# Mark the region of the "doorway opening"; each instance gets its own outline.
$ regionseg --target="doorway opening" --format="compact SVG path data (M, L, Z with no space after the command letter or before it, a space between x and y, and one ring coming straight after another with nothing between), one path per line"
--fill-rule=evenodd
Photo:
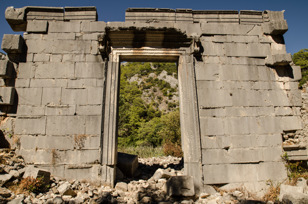
M139 167L135 174L127 176L147 179L152 176L158 168L164 168L171 167L177 170L183 168L182 158L183 154L181 146L181 135L180 118L179 95L178 72L178 61L169 61L165 62L161 61L143 62L122 61L120 64L119 81L118 114L117 131L118 147L118 167L123 168L121 164L124 153L138 155L139 161ZM169 161L164 157L169 155ZM129 174L133 173L130 169Z

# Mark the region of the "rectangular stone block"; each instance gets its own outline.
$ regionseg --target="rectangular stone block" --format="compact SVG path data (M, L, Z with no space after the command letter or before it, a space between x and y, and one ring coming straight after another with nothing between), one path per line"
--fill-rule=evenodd
M63 90L62 88L61 103L63 104L80 105L80 104L84 105L88 104L88 94L87 89L83 88L79 88L79 89L74 88L68 89L70 88L64 88Z
M17 78L19 79L16 79L15 83L15 87L18 88L26 88L30 87L30 79L23 79Z
M76 38L76 33L49 33L45 35L42 35L42 39L47 40L75 40Z
M54 104L52 105L60 104L61 102L61 88L43 88L42 99L42 105L43 105Z
M87 89L88 95L87 93L88 98L87 101L88 99L88 104L95 104L100 105L98 104L103 104L103 94L104 90L102 88L98 87L99 88L93 87L88 87Z
M280 127L282 130L287 131L298 130L303 128L301 118L298 116L288 116L284 117L281 117L277 118L278 122L280 123Z
M201 80L197 80L196 83L197 88L213 89L217 90L222 89L226 87L224 83L221 81L209 81Z
M13 87L0 87L0 105L12 105L14 104L15 88Z
M226 106L225 111L226 116L236 117L240 117L255 116L255 117L260 116L275 116L274 107L227 107Z
M201 29L204 34L209 34L232 35L246 35L256 31L253 30L255 29L259 31L254 25L229 24L230 23L201 23ZM259 35L262 34L260 29L260 31Z
M231 149L225 150L227 149L206 149L202 150L202 164L226 164L230 163L230 164L234 163L238 164L251 163L255 163L259 162L264 161L263 152L263 148L242 149L232 149L232 146ZM279 153L279 160L281 155Z
M80 22L62 22L59 21L55 22L49 22L49 27L48 32L51 33L77 33L81 31L80 28Z
M201 39L202 46L207 49L204 49L203 55L210 56L222 56L226 55L226 53L225 44L221 43L217 43L202 41Z
M200 117L200 123L201 135L223 135L228 132L225 132L224 123L224 118L205 117L204 117Z
M24 149L43 149L46 151L51 151L52 149L63 150L70 150L74 149L74 138L69 136L45 136L37 135L39 136L22 135L20 138L20 144L23 150Z
M68 78L74 78L74 63L67 62L65 63L50 63L46 64L42 63L37 64L37 67L35 73L35 78L42 79L50 79L55 78L59 79Z
M231 183L236 183L247 182L251 181L254 182L258 180L258 165L260 164L219 164L215 165L203 165L203 169L204 181L205 184L212 184Z
M102 105L78 105L76 109L77 116L78 115L102 115Z
M292 66L293 76L293 80L296 81L300 80L302 77L301 67L299 66Z
M86 61L86 57L85 54L64 54L63 57L62 62L84 62Z
M67 87L70 88L81 88L92 87L96 87L96 79L70 79L69 81L68 79L68 83Z
M34 62L49 62L50 60L50 54L34 54L33 59Z
M91 52L91 43L81 40L27 40L28 52L29 53L42 53L63 54L78 54L83 53L90 54Z
M46 129L46 134L49 135L58 135L77 134L85 134L85 117L81 116L49 116L48 118L47 116Z
M264 104L263 99L261 93L261 91L253 90L243 90L237 89L239 90L231 90L229 91L231 96L232 104L234 106L263 106Z
M227 90L217 90L209 89L201 87L197 87L197 90L199 107L203 108L210 107L222 107L231 106L232 104L232 98Z
M37 165L42 164L51 164L53 163L52 156L53 155L51 151L47 151L43 149L35 150L37 149L20 149L18 152L19 155L23 155L23 157L26 163L31 164Z
M247 44L243 43L225 43L225 47L226 51L225 52L227 56L239 56L258 57L262 57L266 58L267 56L271 54L271 50L270 45L266 44L252 43Z
M224 117L226 116L226 112L225 108L210 108L206 109L199 109L199 116L202 117Z
M55 115L72 116L76 114L76 109L75 105L58 105L48 104L46 107L45 114L48 115Z
M19 63L19 65L17 77L19 79L25 79L34 78L35 74L35 72L37 65L36 63L31 63L32 62L28 63Z
M253 147L258 148L263 147L267 148L272 147L279 147L281 150L282 140L281 134L270 134L258 135L252 134L250 135L242 135L220 136L203 136L201 137L202 147L204 149L226 149L230 147L237 149L242 148L248 148L248 149Z
M275 115L278 116L289 116L293 115L293 111L291 107L275 107Z
M232 135L237 135L250 134L250 128L249 121L250 123L249 117L228 117L223 121L225 122L224 125L225 133Z
M57 149L55 154L57 155L56 163L59 164L73 165L92 164L98 163L100 159L100 153L98 149L96 150L77 150L57 151Z
M301 107L302 105L302 100L301 91L298 89L294 89L289 91L288 90L288 95L290 102L291 105L294 106Z
M19 117L16 119L14 133L18 135L33 135L37 134L44 135L46 131L45 129L46 127L46 118L45 116L41 116L39 117Z
M280 130L279 124L274 116L261 116L259 117L249 117L249 122L248 126L250 129L250 133L253 134L273 134L281 132L281 128Z
M3 36L1 48L7 53L18 53L20 54L24 52L25 50L25 42L22 36L21 35L5 34Z
M106 24L106 23L102 21L90 22L86 21L82 21L81 26L81 32L105 32Z
M33 20L28 20L27 23L27 30L25 30L29 33L47 33L48 25L48 21L40 20L41 21Z
M10 78L15 70L14 69L14 65L9 60L5 59L6 60L0 60L0 77L3 78Z
M281 182L287 179L287 173L285 165L282 161L278 162L266 162L262 163L257 167L258 171L258 180L261 181L268 181L269 179L274 180L281 181Z
M256 66L242 65L224 65L222 66L221 67L221 74L220 79L223 80L228 80L247 81L254 81L259 80L258 69L258 67Z
M42 97L42 88L17 88L18 102L19 105L33 105L33 106L37 105L41 105Z
M86 125L86 134L95 135L101 135L102 129L102 117L101 115L99 116L86 116L86 122L85 127Z
M261 58L249 57L241 56L243 57L235 57L229 56L227 57L220 57L221 62L225 63L223 64L238 65L263 65L264 67L265 63L265 59Z
M55 87L63 88L67 87L68 81L67 79L31 79L30 83L30 87L35 88L40 88L38 87L47 88L57 88Z
M104 78L105 76L105 63L92 63L89 62L85 63L78 63L76 64L76 68L75 77L78 78Z
M45 107L43 106L39 106L23 105L18 105L17 114L19 116L44 116L45 112Z
M206 64L202 62L196 62L195 64L196 80L215 80L219 79L221 71L221 66L218 64Z

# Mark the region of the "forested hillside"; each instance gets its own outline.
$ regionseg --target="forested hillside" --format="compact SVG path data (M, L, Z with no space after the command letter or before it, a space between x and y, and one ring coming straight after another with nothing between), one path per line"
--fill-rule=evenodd
M134 62L130 63L121 63L120 87L119 106L118 137L118 142L119 146L152 146L154 147L163 145L166 154L173 154L174 151L180 151L180 124L179 109L178 94L177 71L177 67L176 63L147 63Z

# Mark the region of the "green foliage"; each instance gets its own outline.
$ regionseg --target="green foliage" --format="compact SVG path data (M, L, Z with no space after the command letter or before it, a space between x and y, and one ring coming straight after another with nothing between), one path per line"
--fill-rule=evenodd
M168 108L172 111L168 113L164 113L157 108L163 99L162 96L157 96L155 101L155 93L159 92L171 98L177 90L171 87L169 83L154 77L149 77L140 83L128 81L137 74L141 77L154 73L158 76L164 69L170 75L174 75L177 71L177 67L175 63L142 63L134 62L132 63L126 63L126 65L121 67L120 85L119 106L118 133L118 140L119 148L123 150L123 147L151 147L156 148L168 142L173 143L180 148L180 126L178 103L169 103ZM152 100L152 102L148 104L142 99L143 92L150 93Z
M122 152L124 153L138 155L138 157L143 158L157 157L164 156L164 154L162 146L155 147L151 146L119 146L118 148L118 152Z
M46 191L49 187L49 185L46 186L43 181L44 179L44 177L36 178L36 179L31 177L27 177L27 178L22 179L19 186L20 190L27 191L33 193L41 193Z
M293 55L292 57L293 61L296 65L301 67L302 73L302 78L300 82L299 81L299 86L302 87L302 85L306 83L308 80L308 49L303 49Z
M298 179L298 178L302 177L306 179L308 179L308 173L307 162L303 161L291 161L288 156L286 152L285 152L282 157L282 158L285 162L286 169L287 167L289 181L291 185L295 185Z

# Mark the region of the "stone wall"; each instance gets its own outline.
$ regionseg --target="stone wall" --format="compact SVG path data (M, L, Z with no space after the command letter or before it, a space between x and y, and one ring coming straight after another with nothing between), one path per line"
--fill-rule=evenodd
M28 7L17 9L10 7L6 10L6 19L14 31L26 31L23 38L18 35L5 35L2 42L2 49L8 53L8 58L15 67L17 74L15 86L18 98L9 105L18 105L16 122L14 132L19 141L18 151L28 164L38 165L51 170L54 175L72 178L101 181L113 185L115 176L116 154L116 129L119 62L133 60L178 61L181 113L181 126L185 165L185 173L194 177L195 185L198 188L205 184L216 184L250 182L260 182L268 180L282 180L287 176L282 159L283 151L282 144L284 136L302 129L300 116L301 98L297 81L301 78L300 67L291 66L291 55L286 53L283 35L288 28L282 12L264 11L194 11L187 9L127 9L125 22L98 22L95 7L70 8L50 8Z

